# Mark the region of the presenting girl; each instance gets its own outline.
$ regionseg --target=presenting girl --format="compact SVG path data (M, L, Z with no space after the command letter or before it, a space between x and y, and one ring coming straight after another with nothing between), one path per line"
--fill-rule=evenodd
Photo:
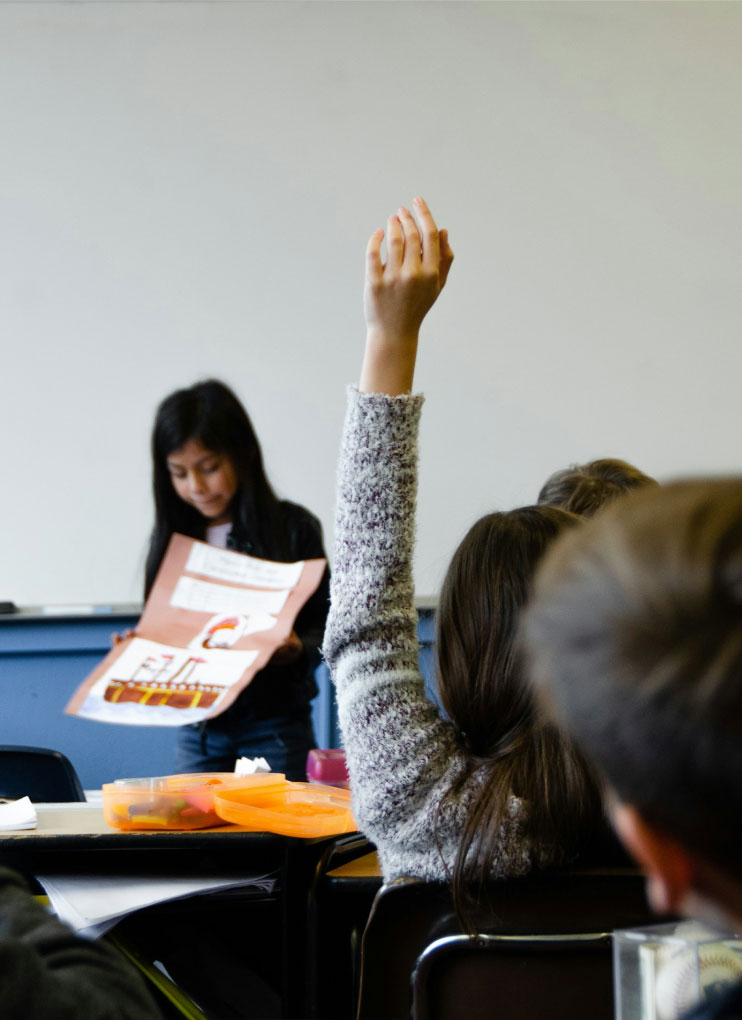
M146 566L145 598L149 593L173 532L264 559L286 562L325 557L319 521L304 507L276 498L264 471L260 446L247 413L232 391L222 383L212 379L172 393L158 407L152 437L155 520ZM305 780L307 752L315 746L309 703L317 693L313 672L319 662L319 648L327 612L329 577L327 573L296 619L295 629L266 666L223 714L204 722L179 729L176 765L177 772L233 771L236 758L264 756L274 771L285 773L290 780Z

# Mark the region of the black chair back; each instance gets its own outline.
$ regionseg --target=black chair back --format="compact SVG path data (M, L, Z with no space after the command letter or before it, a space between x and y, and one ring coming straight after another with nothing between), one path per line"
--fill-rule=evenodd
M660 922L646 903L644 877L634 867L565 870L489 883L480 899L473 921L477 933L514 936L560 936L609 933L618 928L631 928ZM464 934L455 913L449 887L403 877L382 887L376 897L363 938L357 1020L409 1020L411 1013L411 981L416 962L430 944L447 936ZM460 1008L459 1018L469 1017Z
M612 969L612 938L608 932L581 935L521 936L450 936L436 941L426 948L417 962L413 978L413 1020L493 1020L532 1020L543 1017L553 1020L613 1020Z
M16 799L27 795L33 802L85 802L85 795L76 772L68 758L61 752L46 748L26 746L0 745L0 798Z

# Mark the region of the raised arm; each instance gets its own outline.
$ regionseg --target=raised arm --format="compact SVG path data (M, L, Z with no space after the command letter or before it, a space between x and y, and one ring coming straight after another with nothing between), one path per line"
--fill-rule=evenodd
M417 617L412 572L417 474L417 435L423 396L410 394L420 325L442 288L453 257L444 231L439 232L427 207L419 198L415 203L418 221L404 208L388 220L386 265L380 259L383 232L374 233L368 245L365 305L368 333L360 387L350 391L339 465L331 606L323 649L336 686L339 718L348 762L356 820L378 846L385 879L410 873L431 880L444 879L453 861L462 819L438 812L439 800L465 766L452 727L426 698L418 661Z
M387 223L387 259L385 265L381 259L381 248L384 232L380 229L372 235L367 245L364 302L367 326L367 340L359 387L361 393L383 393L394 396L411 393L420 325L444 286L453 258L446 229L439 230L423 198L416 198L413 203L420 226L404 206Z

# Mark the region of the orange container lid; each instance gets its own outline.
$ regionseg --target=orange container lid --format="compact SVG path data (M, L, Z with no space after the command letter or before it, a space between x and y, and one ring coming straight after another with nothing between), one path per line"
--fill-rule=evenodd
M225 789L214 792L214 811L224 820L257 831L267 831L290 836L316 837L356 831L357 827L351 811L350 792L336 787L286 781L283 785L249 789Z
M199 773L131 779L122 779L103 785L103 807L105 820L114 827L125 829L192 829L224 825L226 821L216 814L214 807L214 794L231 788L244 790L282 788L286 782L284 774L263 773L240 777L232 773Z

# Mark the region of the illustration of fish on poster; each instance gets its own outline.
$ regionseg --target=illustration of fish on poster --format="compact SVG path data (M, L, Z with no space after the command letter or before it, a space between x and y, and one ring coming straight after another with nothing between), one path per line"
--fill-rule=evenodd
M119 642L76 691L65 709L66 713L98 721L136 725L180 726L213 717L224 711L270 659L291 632L299 611L317 588L325 570L326 560L315 559L286 564L258 559L176 534L172 537L134 635Z

